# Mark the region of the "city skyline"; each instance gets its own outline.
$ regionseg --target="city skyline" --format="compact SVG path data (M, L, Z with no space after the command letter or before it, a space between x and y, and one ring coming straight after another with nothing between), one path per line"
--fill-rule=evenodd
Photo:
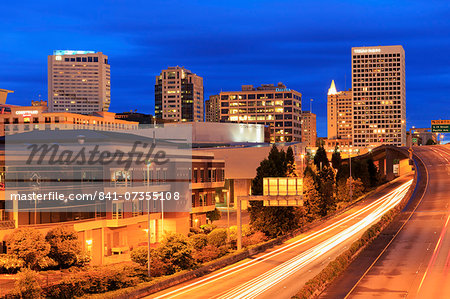
M360 15L354 14L363 4L345 2L338 5L328 3L319 9L313 5L288 2L285 7L264 2L241 4L232 2L226 4L212 3L204 4L194 3L188 7L182 3L170 5L172 16L165 18L163 11L168 7L156 5L153 10L140 9L140 5L129 5L119 19L112 17L125 9L123 4L112 4L107 7L108 17L96 18L98 12L75 9L70 18L63 18L67 14L55 5L50 4L44 18L35 19L40 5L31 3L25 12L13 4L1 8L9 12L1 21L3 39L8 40L0 54L0 87L16 91L7 98L10 104L29 105L30 100L47 99L46 58L55 49L96 50L108 55L112 65L111 82L111 111L118 112L133 110L154 114L154 77L164 68L177 65L184 66L204 78L205 98L223 91L237 90L243 84L258 85L280 81L303 94L303 102L309 110L309 99L313 98L313 113L317 114L318 136L326 136L326 105L329 82L334 79L338 90L349 89L351 80L351 47L402 44L406 53L406 93L407 127L429 127L429 119L445 118L448 113L445 103L449 86L445 65L448 59L445 55L435 55L436 48L444 52L450 45L448 38L438 34L449 27L445 19L445 3L428 6L421 3L399 3L400 8L394 13L385 10L383 3L368 5L371 11ZM184 30L173 21L187 10L193 13L188 21L192 26L192 31ZM280 21L256 26L255 20L270 17ZM425 100L430 108L424 111L420 104ZM351 16L352 23L337 22ZM418 14L413 23L409 18L412 12ZM22 29L32 24L34 29L28 32ZM350 23L362 24L365 28L358 28ZM377 18L369 20L366 13ZM396 26L394 31L390 26L394 21ZM81 1L77 6L84 7Z

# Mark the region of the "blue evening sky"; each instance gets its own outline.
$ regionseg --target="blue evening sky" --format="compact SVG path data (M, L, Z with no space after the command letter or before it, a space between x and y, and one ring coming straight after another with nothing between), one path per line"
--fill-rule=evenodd
M37 1L0 1L0 88L11 89L16 92L8 97L8 104L27 105L40 95L47 99L47 56L57 49L90 50L100 51L108 55L111 66L112 100L110 111L119 112L137 109L139 112L154 113L154 78L164 67L177 65L184 66L204 78L205 99L221 91L239 90L242 84L283 83L303 94L304 110L309 110L309 99L314 99L312 111L318 115L318 136L326 136L326 92L333 78L339 90L350 87L351 79L350 50L352 46L403 45L406 51L407 111L407 126L430 127L430 119L449 118L450 76L450 6L447 1L402 1L367 1L196 1L48 1Z

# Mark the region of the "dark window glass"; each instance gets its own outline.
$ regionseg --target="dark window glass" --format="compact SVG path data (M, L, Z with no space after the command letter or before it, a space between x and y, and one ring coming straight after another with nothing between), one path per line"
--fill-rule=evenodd
M94 62L98 62L98 57L93 57L94 61Z
M227 102L221 102L221 107L229 107L229 103Z
M255 94L249 94L248 97L248 99L255 99Z
M79 62L81 62L81 57L76 57L76 61Z

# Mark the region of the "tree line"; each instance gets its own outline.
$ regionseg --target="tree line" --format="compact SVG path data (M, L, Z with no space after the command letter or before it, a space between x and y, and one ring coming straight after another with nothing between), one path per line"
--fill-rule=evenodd
M325 216L342 207L361 196L366 192L382 183L381 176L372 158L358 159L352 160L352 198L350 198L350 170L349 163L343 163L340 151L336 147L329 162L326 151L322 144L314 156L307 155L306 167L303 171L303 206L295 207L265 207L261 201L250 201L249 211L251 224L255 229L265 233L269 237L273 238L299 228L303 225ZM252 195L263 195L263 177L295 177L302 173L297 168L292 148L288 147L286 151L273 145L267 158L262 161L257 169L256 177L252 181Z

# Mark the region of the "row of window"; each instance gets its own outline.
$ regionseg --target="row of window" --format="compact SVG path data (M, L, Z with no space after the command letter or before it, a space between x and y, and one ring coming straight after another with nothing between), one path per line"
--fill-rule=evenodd
M67 57L63 60L66 62L97 62L99 61L98 57L75 57L67 58ZM104 63L107 64L108 64L108 59L104 59Z
M276 94L270 93L263 94L257 93L259 94L250 94L230 95L221 95L221 100L231 100L252 99L276 99L289 98L293 98L301 101L301 97L291 93L274 93Z

